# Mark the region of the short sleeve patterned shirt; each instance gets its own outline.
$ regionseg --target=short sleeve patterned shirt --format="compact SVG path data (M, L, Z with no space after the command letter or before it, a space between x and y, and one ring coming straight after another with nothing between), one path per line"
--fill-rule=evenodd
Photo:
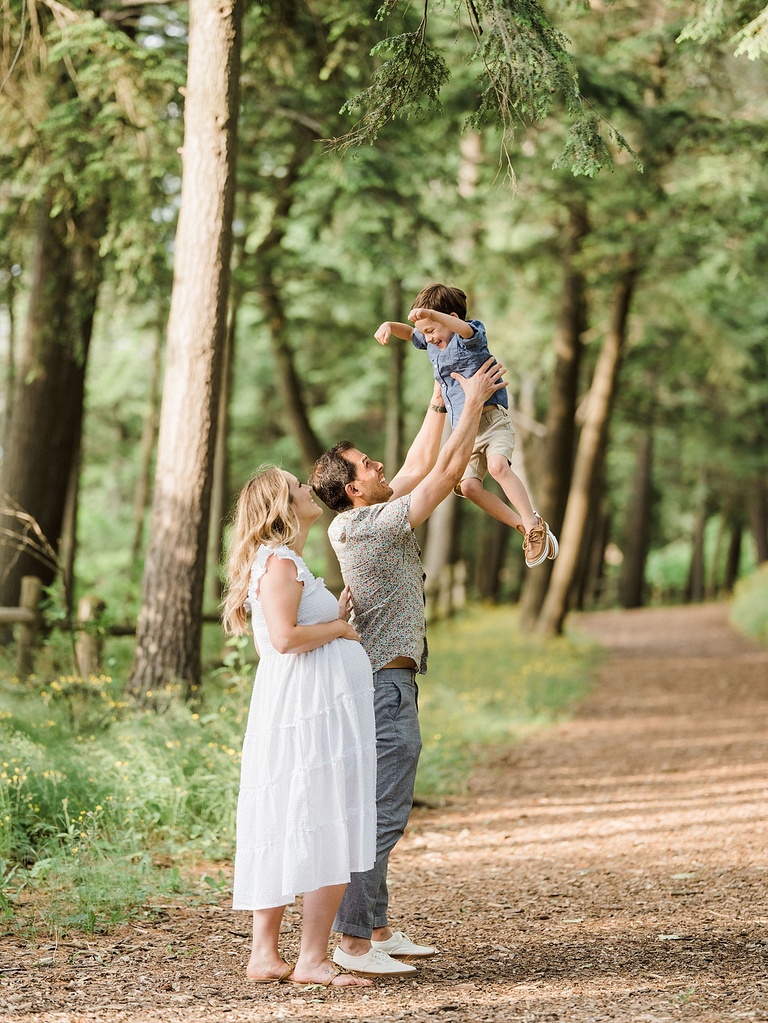
M404 656L413 658L419 673L426 672L427 652L424 595L424 575L420 557L420 549L409 521L410 494L390 502L352 509L340 513L329 526L329 537L340 563L344 581L350 587L354 608L353 623L361 638L362 645L370 659L373 671L378 670L397 657Z

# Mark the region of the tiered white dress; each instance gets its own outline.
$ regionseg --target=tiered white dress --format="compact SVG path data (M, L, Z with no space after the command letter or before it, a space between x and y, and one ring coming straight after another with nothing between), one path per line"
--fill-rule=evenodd
M298 579L304 587L298 611L298 625L325 623L338 617L338 604L321 579L313 576L300 556L285 546L270 548L260 547L251 574L249 598L254 636L260 654L244 743L238 804L233 908L245 910L264 909L291 903L297 894L349 881L350 873L371 869L375 858L376 812L375 804L376 752L372 675L369 659L359 642L339 638L304 654L280 654L272 648L259 596L259 582L270 556L290 559L296 566Z

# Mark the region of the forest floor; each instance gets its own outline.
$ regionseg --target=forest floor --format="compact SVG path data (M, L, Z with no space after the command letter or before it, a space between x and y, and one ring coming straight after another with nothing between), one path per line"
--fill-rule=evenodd
M436 808L418 809L391 862L393 923L416 939L437 945L439 954L419 967L416 979L378 980L370 988L330 989L248 984L243 977L249 941L249 915L231 913L226 890L216 906L165 908L155 921L127 924L107 935L71 937L33 947L3 945L0 957L0 1020L18 1023L256 1023L287 1020L380 1023L395 1021L463 1023L562 1023L768 1020L768 654L730 630L724 604L582 615L573 622L610 651L599 681L571 721L535 735L477 768L469 794ZM285 957L296 955L299 910L292 906L286 918Z

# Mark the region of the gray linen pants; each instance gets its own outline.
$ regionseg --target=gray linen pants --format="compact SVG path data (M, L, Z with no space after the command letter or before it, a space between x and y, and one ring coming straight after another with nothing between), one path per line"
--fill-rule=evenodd
M353 873L342 900L333 925L335 931L363 938L370 938L372 930L386 926L388 901L387 876L389 854L405 830L411 810L417 766L422 745L417 706L418 690L415 670L398 668L383 668L373 674L377 751L377 846L374 866L366 872Z

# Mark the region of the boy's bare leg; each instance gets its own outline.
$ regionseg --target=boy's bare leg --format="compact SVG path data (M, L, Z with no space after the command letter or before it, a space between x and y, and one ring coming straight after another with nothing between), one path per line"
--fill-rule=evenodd
M513 470L504 456L491 456L488 460L488 470L491 475L499 484L510 502L519 513L526 531L538 525L538 521L528 494L523 482Z
M513 508L494 494L484 488L481 481L475 478L467 478L461 482L461 490L463 495L474 503L484 511L514 529L524 525L522 518L517 514Z

